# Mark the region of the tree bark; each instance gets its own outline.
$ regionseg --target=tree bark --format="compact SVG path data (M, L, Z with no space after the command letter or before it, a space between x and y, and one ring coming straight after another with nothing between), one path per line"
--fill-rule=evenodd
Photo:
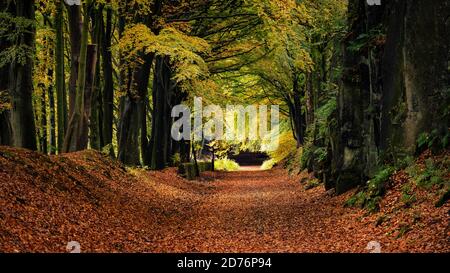
M50 133L49 138L49 145L48 150L49 154L56 154L57 149L56 134L56 118L54 91L53 85L50 85L48 88L49 111L49 115L50 115L49 119L50 123L49 132ZM54 70L50 69L49 74L53 75L53 71Z
M89 12L91 1L88 0L84 7L84 14L86 15L83 20L82 33L78 72L77 88L75 106L73 113L69 122L68 129L65 138L63 150L65 152L73 152L83 150L87 148L88 140L88 135L90 107L93 83L93 78L95 73L96 53L96 45L90 45L88 48Z
M13 135L13 146L36 150L37 148L35 120L32 101L33 85L33 81L32 76L34 63L32 57L26 57L25 61L21 63L16 60L11 63L9 67L9 92L11 99L11 124ZM13 16L24 18L24 19L34 21L35 19L34 0L22 1L11 2L10 6ZM20 34L20 37L16 39L14 46L25 46L32 50L35 48L35 27L34 22L26 28L26 32ZM29 55L34 57L34 54Z
M349 2L349 22L350 28L348 37L344 42L344 74L342 80L342 85L338 95L338 125L339 129L336 149L333 156L334 166L333 175L337 193L342 193L355 186L366 182L376 169L378 150L376 146L374 130L374 121L378 115L375 104L375 94L378 93L377 72L374 68L372 55L376 49L372 48L368 45L360 50L353 50L352 46L362 34L367 34L382 22L382 16L385 6L368 6L367 2L362 0L354 0Z
M304 143L305 134L306 128L306 124L305 115L302 114L302 110L301 97L299 85L297 76L294 76L293 85L292 96L287 102L289 110L289 115L291 119L291 124L294 137L297 143L297 147L301 147Z
M77 5L73 5L71 6L67 6L68 13L69 25L71 56L71 66L69 84L69 118L73 115L76 105L77 89L78 91L77 83L79 83L78 78L78 73L80 65L80 54L82 39L82 31L83 25L82 14L82 10L81 6Z
M61 152L63 148L65 133L67 129L68 117L67 101L67 97L65 83L65 73L64 38L64 21L63 0L58 0L56 4L55 29L56 35L55 62L56 78L56 88L57 110L57 128L58 135L57 146L58 152Z
M389 3L388 29L385 53L383 59L385 64L383 73L384 83L382 133L381 148L390 149L394 146L406 153L414 153L416 149L416 140L421 133L436 130L440 135L444 135L448 132L449 124L449 115L442 115L450 102L449 90L450 82L448 63L450 59L450 37L450 3L446 1L409 1L403 0Z
M103 35L101 51L102 57L103 77L104 85L102 95L103 93L103 115L102 122L103 142L103 146L110 145L110 155L114 157L114 149L112 145L113 139L113 133L114 93L114 81L113 76L112 55L111 51L112 41L112 11L109 7L106 12L106 24Z
M86 67L86 83L84 95L84 113L87 122L83 124L85 127L83 131L83 142L86 142L85 146L87 147L88 138L89 134L89 128L92 121L97 127L98 123L98 116L93 117L92 114L93 110L93 106L98 107L98 103L96 101L98 94L96 87L97 63L98 52L97 54L97 45L92 44L87 46ZM98 128L90 133L95 137L95 141L99 141L99 130ZM99 145L95 145L91 148L100 149ZM97 107L95 111L97 115Z
M91 89L92 91L90 109L88 115L90 122L90 132L89 137L90 147L93 149L100 150L104 147L103 143L102 128L102 119L103 115L102 110L102 97L100 85L101 77L100 73L101 55L101 50L98 49L102 43L103 35L103 5L100 5L92 10L91 17L93 27L92 28L91 39L92 43L96 44L95 61L96 61L94 70L92 70L93 67L88 68L88 73L95 73L92 76Z
M417 138L420 134L434 132L440 135L448 134L449 117L445 110L450 103L448 94L450 78L448 68L450 57L450 44L449 40L450 26L450 3L446 1L413 1L401 0L384 3L380 6L368 6L364 0L354 0L349 2L349 34L344 42L344 69L343 84L338 96L338 123L339 129L333 156L334 185L339 194L356 185L362 184L375 174L379 162L390 162L394 164L403 156L415 154ZM385 43L374 42L375 37L357 51L352 46L362 34L373 35L372 30L385 32Z
M47 125L47 109L46 96L47 90L45 86L42 86L42 92L40 100L41 107L40 126L40 145L39 149L41 153L47 154L48 152L48 146Z
M10 120L10 110L7 106L10 102L10 96L8 91L9 83L9 65L7 64L0 68L0 103L6 106L0 109L0 145L12 146L12 130ZM0 37L0 51L6 50L10 46L10 42L4 37ZM8 7L6 2L0 2L0 11L9 11Z
M143 63L134 68L127 67L125 61L121 60L121 65L125 68L121 70L121 86L126 86L126 96L121 99L120 114L121 117L118 128L118 137L119 147L118 158L127 165L139 165L141 160L147 166L150 161L150 154L152 150L147 138L147 113L148 87L151 68L153 61L153 54L148 54L140 53ZM161 15L162 1L158 0L151 5L152 15L143 17L135 16L131 23L142 23L150 27L156 35L158 31L154 24L156 17ZM119 20L119 32L122 33L128 20L126 16L122 15ZM128 10L123 10L122 14L128 13ZM127 5L121 7L126 9Z
M12 134L12 130L10 122L10 114L9 110L2 110L0 113L0 145L9 146L13 145L12 144L12 138L11 140Z
M135 100L130 96L126 96L121 99L121 106L122 112L119 123L118 128L118 143L119 147L118 154L118 160L127 165L136 166L140 165L138 137L139 128L138 127L138 119L137 108Z
M305 89L306 113L306 126L308 127L314 123L314 115L315 111L314 106L313 86L312 79L313 75L309 72L306 77Z
M141 164L141 155L144 162L147 157L146 154L148 148L146 115L147 107L146 101L148 98L148 87L151 67L153 60L153 55L147 55L143 57L144 63L138 67L129 72L129 80L127 86L127 96L122 99L122 112L119 127L119 148L118 159L128 165L137 166Z
M138 72L137 79L137 91L139 95L139 99L137 103L138 118L139 122L140 137L140 149L142 158L144 165L148 165L150 156L149 156L148 152L149 139L148 141L147 122L148 100L148 88L150 77L151 68L153 61L153 55L149 55L145 57L145 62L142 68Z
M168 153L171 121L170 104L172 94L174 87L172 84L171 75L171 71L169 65L169 57L159 56L156 59L154 72L153 95L152 131L151 140L151 169L160 170L165 168L168 161Z

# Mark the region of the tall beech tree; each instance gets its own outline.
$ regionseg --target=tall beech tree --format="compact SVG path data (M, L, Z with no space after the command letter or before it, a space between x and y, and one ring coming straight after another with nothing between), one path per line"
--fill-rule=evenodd
M70 42L70 68L69 91L68 93L69 97L69 112L68 117L70 118L73 114L75 109L77 89L78 89L77 82L78 84L78 76L80 56L81 51L82 31L83 22L82 13L82 5L66 5L68 14L68 19Z
M124 95L121 99L120 112L120 118L118 126L118 159L124 163L130 165L140 165L142 160L147 158L146 154L148 141L147 130L147 125L145 121L147 111L148 91L148 86L150 79L150 72L154 57L153 53L144 52L143 48L137 47L137 49L132 49L135 53L132 59L122 60L121 63L127 65L122 68L122 88L125 90ZM144 9L137 3L133 2L129 3L120 3L122 37L125 24L131 25L142 24L155 31L157 28L156 21L161 12L162 5L162 1L143 1L148 6ZM128 53L123 52L122 58Z
M110 154L114 156L113 139L114 106L114 81L113 74L112 51L113 25L113 11L111 6L106 6L106 22L101 24L105 27L100 31L103 31L102 36L101 54L102 58L103 80L104 85L102 92L102 112L103 116L101 125L103 141L102 142L104 146L110 145ZM101 20L104 20L102 15Z
M10 122L12 134L11 142L13 146L26 148L34 150L37 150L36 131L32 99L33 87L33 72L35 45L35 12L34 1L8 1L2 5L3 12L2 17L3 28L0 30L7 44L5 48L2 48L0 66L7 73L1 76L6 78L8 93L11 105L10 108L10 114L6 113L6 116L10 115ZM8 128L9 124L4 124L2 127Z
M70 152L82 150L88 148L88 126L90 111L90 104L92 92L93 79L96 67L96 45L89 45L89 29L90 17L89 17L92 1L88 0L83 6L84 16L83 15L80 47L80 51L78 59L78 63L75 101L65 137L63 152Z
M55 4L56 6L56 11L54 24L56 36L55 55L55 78L56 90L57 112L57 139L58 137L57 143L58 151L62 151L64 142L65 133L67 129L68 119L68 115L67 96L65 80L65 62L64 49L65 45L64 34L64 4L63 0L57 0Z
M12 145L12 131L10 119L10 102L8 88L9 77L8 79L9 64L5 62L1 62L0 69L0 134L0 145ZM12 27L11 26L4 30L0 30L0 47L0 52L4 52L10 47L11 43L4 34L8 30ZM8 12L9 7L6 2L0 2L0 12L2 12L2 20L8 20L10 15Z
M90 14L92 23L91 32L91 43L96 45L95 52L91 52L97 56L88 58L95 62L95 69L92 67L88 67L88 71L91 71L92 75L87 79L89 91L87 97L88 97L87 104L91 107L85 110L89 120L89 144L92 149L100 150L104 146L101 126L102 126L103 111L102 110L102 91L99 85L101 84L101 50L98 49L101 47L103 36L103 13L104 5L100 4L93 7Z

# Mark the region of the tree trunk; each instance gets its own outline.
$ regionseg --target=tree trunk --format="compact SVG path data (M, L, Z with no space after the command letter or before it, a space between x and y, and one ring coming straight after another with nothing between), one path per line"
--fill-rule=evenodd
M182 140L180 143L180 153L181 163L186 163L190 162L191 154L191 141L189 140Z
M301 147L304 143L306 124L305 117L302 113L301 96L297 77L294 77L293 84L293 91L292 98L286 101L289 109L289 114L291 121L291 125L294 136L297 143L297 147Z
M148 87L151 68L153 61L153 54L147 54L141 53L141 57L144 62L136 68L132 69L128 67L126 63L121 57L121 65L122 67L120 76L122 88L126 86L126 97L121 98L120 115L121 116L118 128L118 137L119 147L118 158L126 164L133 165L140 165L140 155L142 156L142 160L145 165L149 164L151 156L152 146L148 144L147 133L147 99ZM142 23L150 27L155 34L159 33L153 24L156 16L160 16L162 4L163 1L157 0L150 6L153 15L144 17L135 16L130 23ZM122 14L119 19L119 35L121 36L126 24L129 20L126 15L127 10L123 10ZM126 9L126 4L120 8ZM112 97L112 93L108 96Z
M92 10L91 18L93 26L91 36L92 42L96 44L95 61L95 67L100 69L93 69L88 67L88 73L96 73L92 77L91 89L90 87L92 93L91 97L92 97L90 106L91 108L87 116L90 117L90 132L89 137L90 146L92 149L99 150L103 147L102 124L102 98L101 89L99 88L101 79L100 78L101 50L98 50L102 42L103 28L103 6L101 5Z
M349 15L350 33L344 43L344 74L342 80L342 85L338 97L338 124L339 128L338 145L334 155L335 168L333 174L337 193L342 193L355 186L366 182L376 169L378 149L375 142L374 121L377 117L377 110L371 110L376 108L374 99L379 88L377 80L377 72L374 68L372 55L376 49L368 45L362 50L356 51L350 47L361 34L368 33L382 22L382 16L385 6L368 6L367 1L354 0L349 2Z
M77 87L75 106L73 113L69 122L68 129L65 138L63 150L65 152L71 152L83 150L87 148L88 140L88 122L90 111L90 107L92 87L92 82L87 83L87 80L93 80L93 73L95 73L95 62L96 53L95 55L96 45L91 45L89 50L91 58L88 59L88 46L89 12L91 1L88 0L84 7L84 11L85 15L82 28L82 33L80 53L79 61ZM90 69L90 73L86 72L89 67Z
M68 121L67 97L65 83L65 71L64 40L64 27L63 0L58 0L56 3L56 10L55 23L56 39L55 58L56 64L55 68L56 72L56 87L57 109L57 125L58 139L57 144L58 152L61 152L63 147L64 139Z
M9 65L7 64L0 68L0 103L6 107L0 108L0 145L12 146L12 130L10 120L10 110L7 106L10 102L10 96L8 91L9 83ZM4 37L0 37L0 52L7 49L10 45L11 47L10 42ZM0 11L8 11L6 2L0 2Z
M314 124L314 113L315 112L314 105L313 86L312 79L313 75L309 72L306 77L305 89L306 113L306 126L308 127Z
M450 104L448 92L450 84L448 67L450 51L450 3L446 1L409 1L404 0L393 2L388 5L389 14L387 23L388 29L385 53L383 60L385 64L383 77L384 81L382 132L383 137L381 143L382 149L391 149L396 146L398 151L402 150L407 153L415 153L417 137L422 133L435 130L441 135L445 135L449 127L449 115L441 115Z
M0 113L0 145L8 146L12 145L12 138L11 140L12 134L12 130L10 122L10 114L9 110L2 110Z
M448 63L450 59L449 23L450 5L447 1L391 1L380 6L368 6L364 0L354 0L349 3L349 16L350 31L344 43L344 69L343 84L338 97L338 122L339 130L333 156L334 183L339 194L356 185L364 183L375 174L378 162L389 162L394 163L403 156L415 153L417 137L424 132L434 132L441 135L448 133L449 117L445 110L450 103ZM386 29L385 44L367 44L359 50L352 49L352 45L362 33L372 35L372 30L378 30L380 25Z
M50 126L49 131L50 135L49 142L49 148L48 150L49 154L55 154L57 150L56 135L56 123L55 106L54 89L52 84L48 88L49 108L50 113L49 111L50 118L49 116ZM49 74L53 75L53 71L54 70L50 69Z
M172 84L171 75L171 71L169 65L169 57L158 56L156 59L154 72L153 95L152 133L151 140L151 169L160 170L165 168L168 161L168 154L171 120L171 109L169 103L174 87Z
M47 126L47 122L46 95L47 91L45 86L42 86L42 92L40 100L41 107L40 126L40 152L47 154L48 152L48 147Z
M197 151L195 149L195 143L193 142L191 142L192 146L192 152L194 161L195 175L197 177L201 176L200 175L200 172L197 159Z
M32 75L33 71L33 58L26 57L22 63L16 60L11 63L9 67L9 92L11 99L11 124L13 135L13 146L35 150L37 149L35 120L32 101L33 83ZM29 1L21 1L11 2L10 5L13 16L20 17L26 20L35 21L34 0ZM14 46L24 46L34 50L35 44L35 26L34 23L24 31L27 31L20 34L20 37L16 39ZM34 57L34 54L29 55Z
M149 143L148 137L147 126L148 97L148 89L150 77L151 68L153 61L153 55L148 55L144 57L144 63L141 69L138 70L135 75L137 86L136 85L138 96L137 106L140 137L140 149L142 158L145 165L149 165L148 143Z
M114 157L114 149L112 145L113 139L113 131L114 89L113 71L112 60L112 55L111 51L112 41L112 9L108 8L106 12L106 24L103 36L102 43L101 52L102 56L103 78L104 83L103 92L103 113L102 124L103 146L110 145L110 155Z
M76 105L77 89L78 91L77 82L79 85L79 78L78 73L80 65L80 51L82 47L82 33L83 23L81 11L81 6L77 5L73 5L71 6L67 6L68 13L69 25L71 57L71 66L69 84L69 118L73 115Z
M136 102L131 96L126 96L121 99L121 104L122 113L120 117L120 121L118 127L118 144L119 148L118 153L118 160L127 165L136 166L140 165L139 150L138 135L139 129L137 109Z
M153 55L147 55L143 57L145 62L137 68L129 72L129 79L127 85L127 96L122 99L122 110L119 127L119 148L118 159L127 165L137 166L141 164L141 154L144 161L147 157L145 153L148 148L146 117L146 104L150 72L153 59Z
M93 109L93 105L99 107L97 101L96 101L98 94L96 87L96 82L97 68L96 70L98 53L97 52L97 45L92 44L87 46L86 72L86 82L84 98L84 111L87 122L83 124L85 127L83 131L83 142L86 142L85 146L87 147L89 132L89 130L92 121L97 127L98 123L97 108L95 110L96 116L92 116ZM93 138L95 138L95 142L99 142L99 129L96 127L95 130L91 132ZM92 148L99 149L99 143L95 144Z

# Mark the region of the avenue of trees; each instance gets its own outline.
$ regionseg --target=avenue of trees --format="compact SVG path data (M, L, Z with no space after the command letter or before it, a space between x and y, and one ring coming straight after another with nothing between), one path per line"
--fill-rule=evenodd
M174 163L177 154L182 162L188 162L197 146L189 141L174 141L171 137L172 107L182 103L191 105L194 97L202 97L207 104L279 104L284 119L303 154L301 163L324 182L327 189L336 188L339 193L368 180L380 165L418 152L417 140L434 139L429 147L448 146L450 107L450 2L443 0L430 1L410 0L382 1L381 5L369 6L366 0L110 0L83 0L81 5L72 4L78 1L48 0L8 0L0 2L0 144L25 148L51 154L74 152L90 148L102 151L130 166L147 166L158 171Z

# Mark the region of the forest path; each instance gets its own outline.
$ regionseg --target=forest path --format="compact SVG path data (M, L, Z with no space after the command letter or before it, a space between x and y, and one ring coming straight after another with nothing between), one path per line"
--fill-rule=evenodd
M364 232L356 234L353 227L349 227L347 223L355 224L354 217L350 214L351 210L343 208L341 199L333 199L327 195L321 187L306 192L301 184L291 178L282 170L271 170L269 171L243 171L224 173L210 173L206 175L208 190L204 192L200 202L192 205L190 212L177 222L177 226L171 228L169 232L163 235L165 243L153 242L163 248L158 247L157 251L180 252L184 251L193 252L324 252L343 251L364 252L368 242L374 238L367 239Z
M82 252L322 252L367 252L366 247L370 241L380 242L382 252L450 252L448 219L450 203L436 209L434 205L439 196L427 190L415 190L417 201L406 208L402 200L404 183L401 178L406 174L399 173L380 204L380 212L372 214L358 208L344 208L343 204L355 191L338 196L329 196L322 185L306 191L301 181L309 178L301 176L290 177L285 170L277 169L267 171L205 172L197 181L189 181L180 177L176 168L169 168L162 171L150 171L143 169L126 169L101 153L89 151L50 157L32 151L0 146L0 252L67 252L67 242L75 241L80 244Z

